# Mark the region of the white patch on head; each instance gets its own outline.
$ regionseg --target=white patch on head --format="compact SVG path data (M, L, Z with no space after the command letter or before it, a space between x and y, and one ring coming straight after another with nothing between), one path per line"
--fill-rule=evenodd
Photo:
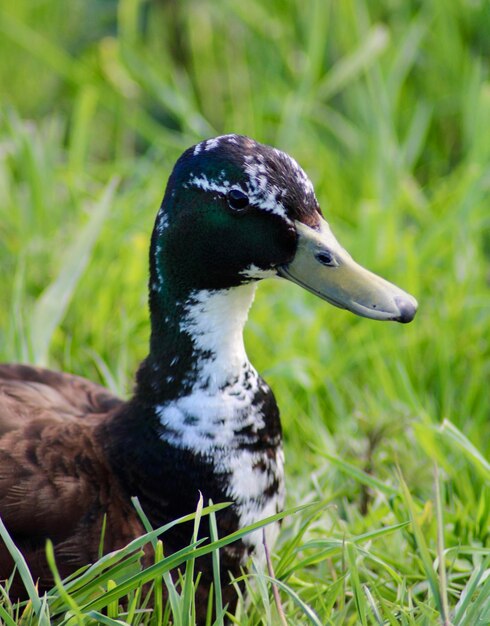
M263 210L277 215L288 220L284 206L280 199L287 193L287 189L279 187L271 182L267 175L268 171L262 154L257 154L245 155L245 170L249 180L247 185L251 202Z
M227 134L222 136L221 139L226 141L229 143L237 145L239 144L239 140L237 135L232 133L233 134Z
M187 182L186 185L194 186L199 188L205 191L214 191L221 194L225 194L229 191L230 187L230 182L225 180L218 182L219 181L210 180L203 174L200 176L192 175Z
M208 151L218 147L222 138L220 137L215 137L215 138L207 140L205 143L205 151Z
M214 149L218 147L221 143L226 142L237 145L239 143L237 134L226 134L224 135L218 136L201 142L194 147L193 155L196 156L203 151L209 151Z
M299 186L303 187L305 195L314 195L314 188L312 183L307 175L295 159L290 156L290 155L275 148L274 147L274 151L278 156L278 157L287 162L289 168L294 174L296 181Z

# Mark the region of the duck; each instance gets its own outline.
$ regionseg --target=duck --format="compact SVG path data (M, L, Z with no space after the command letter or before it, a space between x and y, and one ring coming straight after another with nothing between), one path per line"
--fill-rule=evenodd
M283 510L285 491L281 422L274 393L248 360L242 334L258 283L271 278L291 281L331 304L370 319L406 323L414 318L418 302L408 293L357 264L336 239L322 213L310 179L297 162L285 152L242 135L228 134L197 143L182 154L172 170L152 232L149 257L149 307L151 327L148 355L138 368L133 394L125 402L100 385L75 375L22 364L0 364L0 515L10 535L23 554L41 591L54 585L45 554L46 540L50 538L61 577L97 560L104 525L104 552L115 551L146 532L131 499L136 497L154 529L195 510L201 493L205 502L232 502L217 513L218 535L223 536ZM224 602L232 612L238 600L229 576L238 577L251 556L263 550L261 532L254 531L219 552ZM213 574L211 560L203 557L197 562L201 575L197 593L197 624L204 623ZM162 536L166 555L189 545L193 528L179 523ZM0 544L0 578L8 579L14 566L9 551ZM10 594L22 598L26 596L21 581L14 577ZM267 526L267 545L272 548L279 525Z

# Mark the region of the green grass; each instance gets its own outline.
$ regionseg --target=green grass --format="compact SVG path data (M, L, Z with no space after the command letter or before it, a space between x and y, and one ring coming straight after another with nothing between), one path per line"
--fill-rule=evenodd
M60 0L0 2L0 360L34 362L87 376L127 396L138 362L145 356L149 330L146 304L147 250L153 219L173 162L186 146L220 132L241 132L291 152L311 176L325 214L342 243L360 261L417 296L421 309L411 326L375 323L335 309L293 286L277 281L260 287L245 335L250 358L275 390L284 423L289 506L321 502L287 516L272 560L288 624L369 625L490 624L490 395L487 390L490 378L490 5L483 0L384 1L248 0L160 2L72 0L69 12ZM191 546L182 558L183 581L172 588L170 605L142 613L147 592L138 563L140 543L101 563L40 599L30 581L31 602L25 607L13 606L5 594L0 601L0 619L5 623L47 624L54 620L68 624L191 624L193 608L191 553L211 547ZM245 626L280 623L267 573L252 569L247 578L249 601L239 605L236 622ZM157 542L155 586L173 585ZM120 610L117 600L122 587L130 599Z

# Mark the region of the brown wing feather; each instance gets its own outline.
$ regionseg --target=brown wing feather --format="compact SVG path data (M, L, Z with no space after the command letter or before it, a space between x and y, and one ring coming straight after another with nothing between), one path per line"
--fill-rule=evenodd
M53 542L60 572L64 575L96 559L104 515L108 515L107 550L117 549L144 530L126 498L121 494L105 457L103 445L97 438L97 425L112 415L124 403L99 386L78 377L27 366L1 365L0 370L0 472L0 514L12 537L25 556L34 578L40 578L44 589L53 582L45 558L45 541L49 537ZM12 561L4 546L0 546L0 579L9 576L12 570ZM22 597L22 586L17 581L13 591Z
M6 364L0 366L0 435L20 427L28 421L36 419L49 419L61 420L73 418L89 418L96 414L104 414L122 403L120 399L113 395L104 388L81 377L31 366Z

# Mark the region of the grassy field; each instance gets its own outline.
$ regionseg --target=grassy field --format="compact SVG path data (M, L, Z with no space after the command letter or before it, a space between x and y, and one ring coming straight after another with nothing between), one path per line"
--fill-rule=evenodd
M149 328L147 310L147 249L153 221L172 164L183 149L203 138L226 132L241 132L290 152L311 176L324 212L340 240L356 259L417 296L420 306L418 316L410 326L372 322L333 308L284 281L261 285L245 335L250 359L273 387L283 416L289 506L316 503L287 517L272 560L288 625L490 625L490 34L490 4L484 0L344 0L198 1L78 0L9 1L0 0L0 360L36 363L86 376L127 397L138 362L146 355ZM25 574L32 602L18 608L2 593L0 622L34 624L192 624L192 568L189 564L168 608L156 606L155 613L141 612L143 573L125 583L138 569L138 544L41 599ZM247 626L282 623L265 573L251 569L249 603L240 605L235 622ZM168 583L169 563L156 546L158 567L155 588ZM131 597L122 609L116 600L123 592Z

